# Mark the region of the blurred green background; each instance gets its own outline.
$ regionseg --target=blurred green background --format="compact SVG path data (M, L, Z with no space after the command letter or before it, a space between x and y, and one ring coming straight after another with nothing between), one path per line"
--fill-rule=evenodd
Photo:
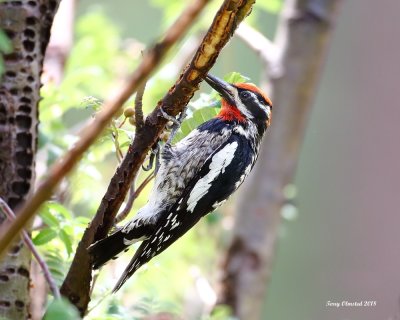
M307 130L296 179L298 215L295 220L283 221L274 270L265 303L265 319L290 320L314 320L388 319L397 312L400 292L400 216L398 210L400 171L398 87L400 72L400 44L398 39L400 3L395 1L353 0L343 2ZM55 121L42 125L43 139L48 142L50 131L58 130L60 135L50 137L54 143L47 147L47 160L57 157L70 142L58 125L66 126L70 131L75 114L92 113L82 106L82 99L91 93L97 99L105 98L95 94L111 89L113 79L135 65L129 52L130 37L146 44L153 42L180 11L185 1L178 1L165 5L168 1L87 0L79 2L77 22L76 46L67 67L67 75L60 91L70 93L68 105L61 106L65 99L50 88L42 105L42 123L58 114L54 105L59 101L63 125ZM116 264L100 274L99 281L104 285L95 294L95 304L105 296L107 301L92 311L93 319L106 319L104 307L111 320L122 316L136 298L140 300L134 304L150 312L167 309L185 314L183 298L190 299L193 284L201 273L214 282L217 278L218 251L226 240L218 226L221 218L214 214L203 224L174 246L169 253L161 256L132 278L123 292L115 298L105 295L123 269L123 265ZM94 213L116 164L115 155L108 152L114 145L106 134L100 143L109 149L93 148L69 181L80 192L70 196L68 207L76 215L86 212L87 217ZM212 72L218 77L236 70L258 83L260 66L257 56L237 39L233 39L223 51ZM279 2L271 0L272 11L259 10L256 3L251 22L268 36L273 35L276 22L274 7ZM145 104L149 111L173 80L159 73L145 98ZM377 302L376 307L327 307L327 301L338 302L371 300ZM82 217L81 226L71 226L79 232L87 221ZM206 11L206 19L217 5L218 1ZM144 196L139 199L136 208L146 201ZM210 89L203 85L201 91L209 94ZM127 141L129 133L123 133L122 142ZM124 307L118 305L118 299L122 299ZM197 24L197 29L206 23ZM92 26L97 26L95 35ZM79 85L75 88L77 76Z

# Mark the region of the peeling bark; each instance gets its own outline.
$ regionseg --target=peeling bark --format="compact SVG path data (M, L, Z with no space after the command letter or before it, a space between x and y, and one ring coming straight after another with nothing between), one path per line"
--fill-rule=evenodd
M4 56L4 63L5 71L0 81L0 197L5 200L13 210L23 202L30 191L34 180L34 161L37 143L38 109L40 82L40 77L45 50L48 42L52 21L59 2L54 0L34 1L8 1L0 2L0 27L8 36L12 42L13 52ZM9 250L0 260L0 316L9 319L29 319L29 300L30 252L22 243L21 239L16 239ZM0 214L0 225L5 221L5 217Z
M113 176L96 214L78 246L77 251L70 269L61 289L62 294L66 296L80 311L83 315L90 299L89 295L91 276L91 263L87 248L94 242L106 236L112 227L116 215L129 189L131 182L143 163L147 153L156 142L162 132L167 121L160 113L160 107L170 115L175 116L182 111L194 94L205 75L214 64L223 46L227 43L240 22L248 15L255 0L225 0L215 17L213 22L189 65L185 69L176 83L158 104L156 109L147 117L144 126L137 130L134 140L129 147L128 152Z

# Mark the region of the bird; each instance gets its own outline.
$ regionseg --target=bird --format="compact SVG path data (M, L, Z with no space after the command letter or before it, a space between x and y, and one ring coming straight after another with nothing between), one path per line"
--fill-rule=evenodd
M133 219L107 237L96 242L88 248L94 269L98 269L108 261L117 257L121 252L126 251L134 242L142 242L112 291L117 292L122 286L140 267L165 250L195 225L200 219L220 206L239 188L252 169L257 159L261 142L267 129L271 125L272 102L262 90L250 83L229 83L208 73L204 80L221 96L221 109L217 115L199 126L183 139L173 145L167 143L160 153L159 167L148 202L137 213Z

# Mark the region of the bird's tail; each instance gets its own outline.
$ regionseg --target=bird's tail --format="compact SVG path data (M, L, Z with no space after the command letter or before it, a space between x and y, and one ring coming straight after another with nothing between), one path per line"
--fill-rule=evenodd
M123 251L127 249L132 242L127 243L126 234L119 230L109 236L92 244L88 249L89 252L92 257L93 269L98 269L107 262L112 259L116 259L118 255Z
M98 241L91 245L88 249L89 252L92 257L93 269L98 269L107 262L112 259L116 259L121 252L127 250L129 246L136 242L145 240L151 235L154 230L154 225L150 224L139 224L131 222L124 227L113 233L107 237Z

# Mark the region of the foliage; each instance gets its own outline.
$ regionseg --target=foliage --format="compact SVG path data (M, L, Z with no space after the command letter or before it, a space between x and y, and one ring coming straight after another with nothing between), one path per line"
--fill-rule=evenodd
M44 176L48 169L79 137L79 130L99 109L116 84L116 79L121 79L139 63L141 47L131 46L132 42L121 39L119 30L105 16L101 10L93 10L80 17L77 21L74 47L68 60L64 79L59 88L48 82L40 91L44 98L40 104L39 149L38 160L39 170ZM224 233L219 222L224 218L214 212L206 219L165 252L140 269L116 295L110 295L111 290L133 253L134 249L107 265L95 276L96 283L87 319L140 319L147 314L164 311L182 315L188 291L195 291L199 300L196 282L199 277L213 281L218 251L223 242ZM121 110L101 137L84 156L73 173L63 182L53 200L44 205L40 211L41 223L36 223L32 234L34 242L42 252L57 283L61 284L83 232L97 208L118 163L118 153L125 153L135 131ZM189 105L187 118L183 123L175 138L175 142L185 137L192 130L218 113L220 106L217 92L201 93L196 100ZM176 79L160 74L155 75L147 84L144 100L144 113L150 112ZM44 319L76 319L76 312L63 300L51 302ZM175 13L180 11L184 1L167 1L153 0L154 5L166 7L164 21L168 21ZM213 315L204 315L204 319L230 319L228 308L218 308ZM132 213L145 204L151 186L147 186L135 202ZM241 82L249 80L235 72L224 77L228 82ZM207 25L210 15L199 22L197 28ZM130 108L133 104L133 98L124 106ZM147 175L143 174L138 179L138 184ZM63 310L63 317L58 315Z
M7 54L12 52L12 46L11 42L2 30L0 28L0 77L4 71L3 60L2 54Z
M159 27L163 28L173 22L184 7L187 3L187 1L183 0L168 1L162 0L152 0L151 3L156 7L162 9L164 17L163 22ZM257 0L254 11L247 19L247 23L255 24L259 20L262 13L277 14L281 10L282 6L283 0ZM196 24L195 29L203 29L207 28L210 24L213 17L212 15L206 15ZM220 2L212 1L208 6L208 10L211 12L216 12L220 5Z
M70 304L68 300L64 299L60 299L56 300L53 300L50 304L44 316L43 320L75 320L80 318L79 313L74 306Z

